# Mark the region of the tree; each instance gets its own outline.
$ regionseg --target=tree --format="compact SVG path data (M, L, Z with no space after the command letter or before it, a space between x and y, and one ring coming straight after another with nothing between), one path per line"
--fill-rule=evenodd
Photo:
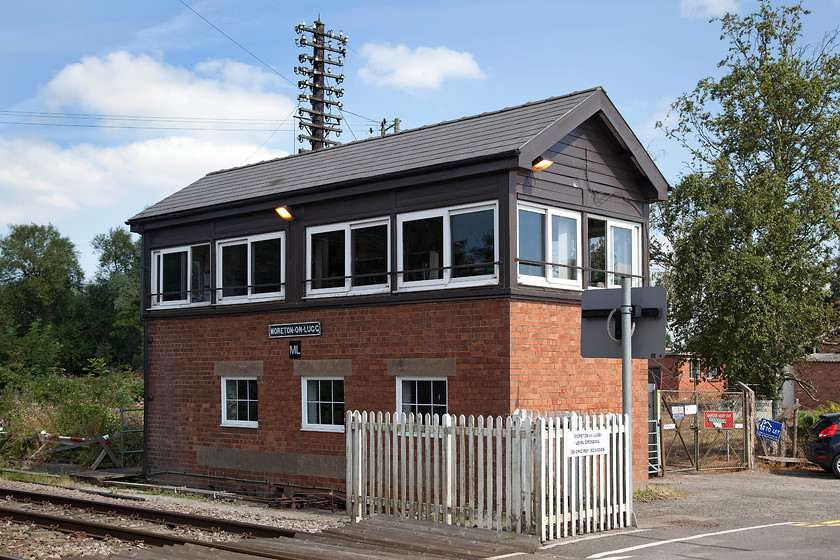
M139 274L139 267L141 251L139 238L134 240L127 228L111 228L107 233L96 235L90 244L99 255L99 266L98 275L102 277L108 277L116 273L127 275L134 275Z
M46 325L51 323L58 314L60 309L81 286L83 275L73 243L67 237L62 237L53 225L11 225L9 234L0 238L0 288L6 318L26 330L35 322L39 320Z
M682 178L667 202L654 210L654 227L662 233L661 242L652 244L652 259L661 266L670 297L669 318L677 350L694 354L706 368L722 368L730 383L743 380L765 397L775 397L788 365L801 360L836 319L835 305L827 290L835 273L835 254L838 238L838 185L840 177L840 55L836 54L838 32L829 33L816 45L802 45L801 18L809 13L800 6L773 8L769 0L762 0L758 12L742 18L729 13L721 19L721 40L729 40L729 53L719 64L724 76L700 80L694 90L681 96L671 105L677 121L664 132L691 152L691 172Z

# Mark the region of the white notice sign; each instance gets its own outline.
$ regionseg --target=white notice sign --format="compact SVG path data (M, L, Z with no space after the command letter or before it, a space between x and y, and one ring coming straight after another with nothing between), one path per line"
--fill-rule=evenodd
M609 450L609 433L605 430L590 430L588 431L574 431L570 433L564 445L566 458L570 458L603 454L607 454Z

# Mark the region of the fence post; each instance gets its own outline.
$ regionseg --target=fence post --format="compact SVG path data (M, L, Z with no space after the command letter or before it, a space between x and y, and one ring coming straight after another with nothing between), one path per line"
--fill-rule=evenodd
M535 520L536 529L539 533L542 542L546 541L546 501L547 497L546 486L546 448L547 450L546 439L547 434L546 427L546 419L541 416L537 418L536 440L534 452L535 463L534 468L536 481L533 489L536 503Z
M755 426L755 392L742 382L737 382L736 387L744 394L744 407L745 453L747 461L747 468L753 469L754 464Z
M446 414L443 416L444 424L443 461L444 461L443 472L443 477L444 509L444 522L448 525L452 525L452 512L455 482L454 471L455 447L455 432L452 426L453 415Z

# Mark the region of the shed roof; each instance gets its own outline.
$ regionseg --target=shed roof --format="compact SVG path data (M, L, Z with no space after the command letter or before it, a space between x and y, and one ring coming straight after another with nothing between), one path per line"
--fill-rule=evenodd
M395 134L352 142L327 149L284 157L246 166L213 172L144 210L127 221L131 224L237 203L243 203L317 187L335 187L435 168L450 167L493 158L517 157L519 166L529 167L532 160L593 115L600 113L620 144L627 150L640 172L650 183L652 200L665 199L667 192L667 183L649 156L600 87L566 95L409 130Z

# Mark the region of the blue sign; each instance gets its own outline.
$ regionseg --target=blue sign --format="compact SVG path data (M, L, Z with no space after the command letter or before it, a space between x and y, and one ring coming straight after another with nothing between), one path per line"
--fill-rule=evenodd
M779 442L782 426L782 424L765 418L762 418L757 430L757 436L776 442Z

